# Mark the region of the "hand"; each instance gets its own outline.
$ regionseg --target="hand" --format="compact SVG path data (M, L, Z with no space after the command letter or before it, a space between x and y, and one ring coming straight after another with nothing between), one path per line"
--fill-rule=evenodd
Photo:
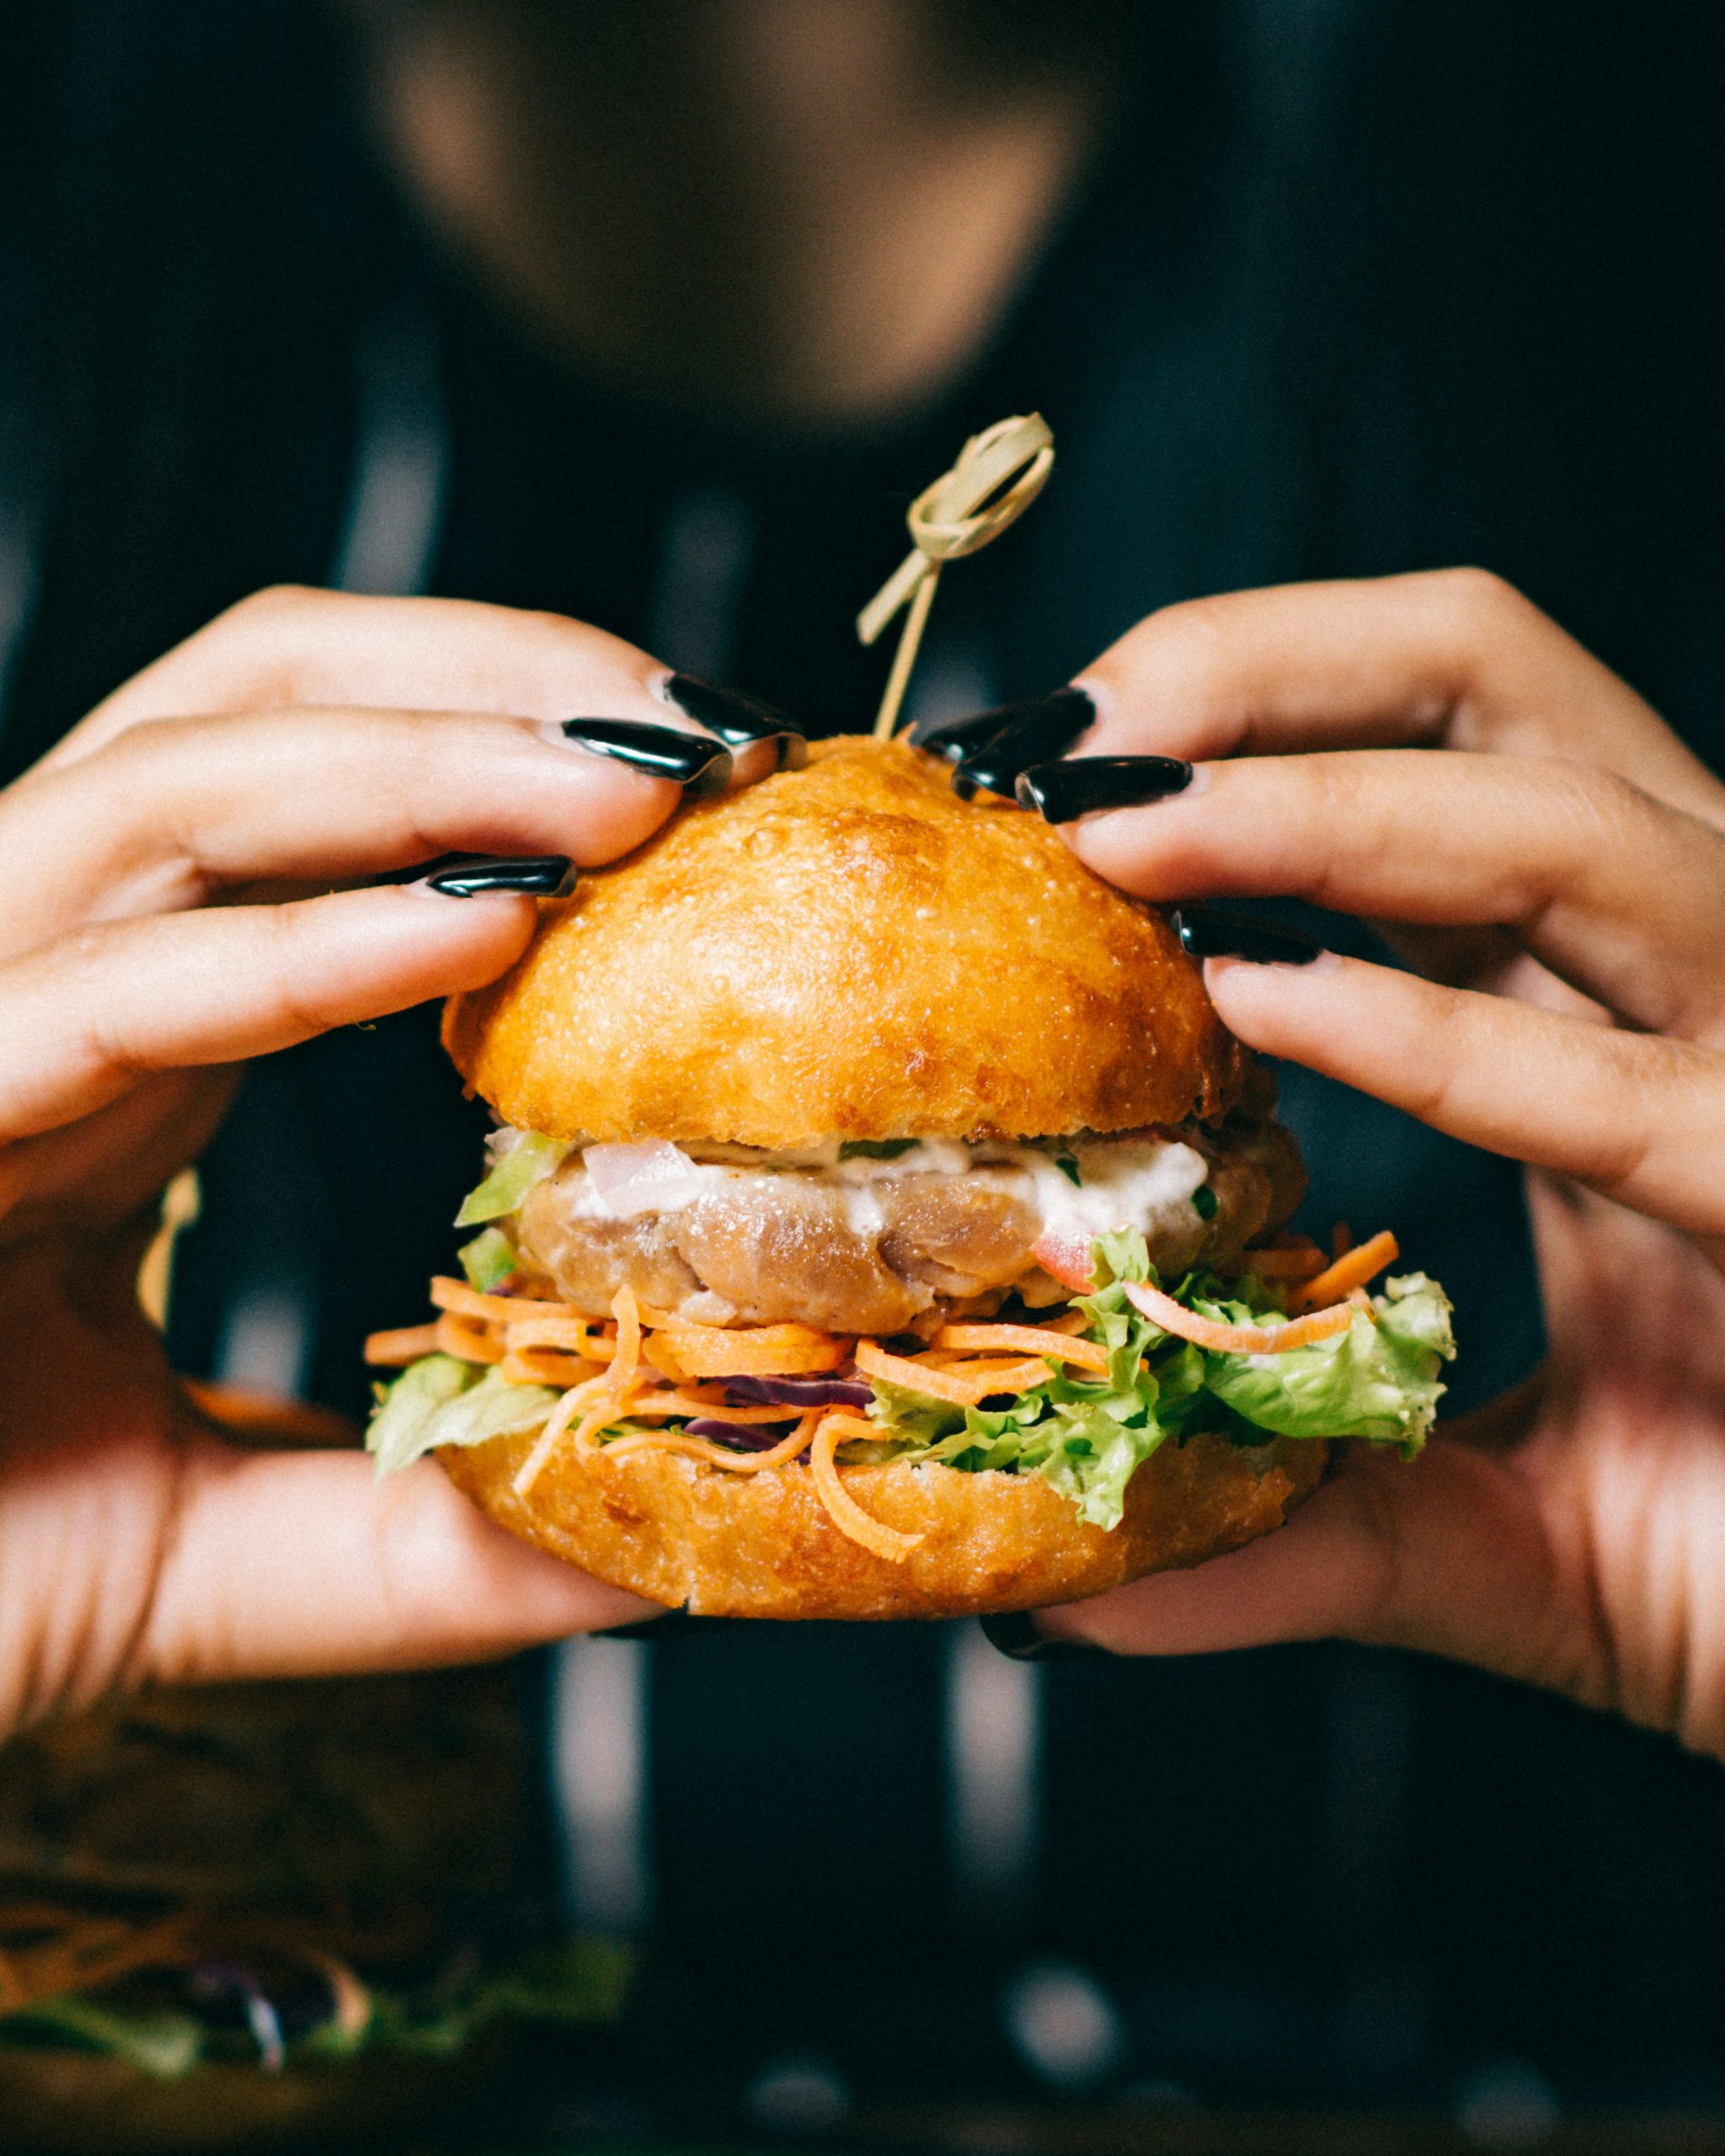
M137 1306L133 1282L161 1187L205 1141L223 1111L237 1061L495 978L526 947L537 913L526 895L446 896L422 882L367 888L360 881L454 851L606 862L640 844L676 805L678 785L572 745L552 722L579 712L698 734L654 693L665 670L636 649L574 622L484 606L276 591L243 603L120 691L0 799L0 1357L8 1376L0 1451L0 1736L45 1711L83 1705L116 1684L405 1667L478 1657L649 1610L497 1532L429 1464L380 1486L358 1450L238 1447L190 1405Z
M1211 959L1205 978L1224 1020L1252 1046L1339 1078L1462 1139L1525 1162L1550 1355L1529 1386L1440 1431L1413 1466L1361 1446L1284 1531L1234 1556L1043 1615L1044 1630L1127 1652L1175 1653L1332 1634L1447 1653L1672 1731L1696 1749L1725 1751L1725 790L1625 685L1497 579L1461 572L1238 595L1172 608L1140 624L1079 679L1098 710L1075 756L1168 755L1196 762L1194 782L1153 805L1087 815L1064 828L1080 856L1120 886L1155 900L1287 894L1375 920L1422 970L1407 973L1330 955L1306 968Z

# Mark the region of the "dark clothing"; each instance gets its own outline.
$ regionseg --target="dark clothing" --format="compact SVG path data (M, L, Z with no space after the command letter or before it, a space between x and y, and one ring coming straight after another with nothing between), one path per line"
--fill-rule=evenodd
M1048 690L1154 606L1205 590L1476 561L1503 573L1650 696L1704 755L1725 757L1720 400L1711 312L1722 182L1713 101L1725 34L1701 12L1646 27L1622 6L1168 5L1123 123L1007 318L959 383L891 426L772 435L669 415L585 382L497 316L412 225L367 151L339 42L305 6L69 0L14 8L0 34L0 755L15 772L117 682L246 590L281 579L441 592L574 614L784 705L820 733L867 725L885 661L856 648L851 620L903 550L902 505L981 424L1038 408L1056 428L1060 463L1046 498L1011 537L945 579L921 682L928 708ZM1715 1773L1658 1741L1465 1672L1336 1648L1048 1672L1041 1864L1033 1908L989 1955L1073 1954L1116 1978L1140 2077L1274 2092L1428 2091L1472 2057L1517 2052L1583 2092L1653 2073L1725 2073L1725 1809ZM658 1913L665 1961L690 1988L662 2023L704 2072L716 1993L756 2000L775 2041L824 2046L854 2075L979 2086L1012 2074L976 1955L943 1920L937 1632L718 1630L655 1662ZM174 1326L188 1365L218 1364L241 1304L297 1310L307 1390L357 1408L365 1331L415 1319L478 1156L478 1133L422 1013L313 1043L253 1073L205 1166L206 1217L184 1248ZM1540 1326L1516 1171L1295 1070L1283 1094L1312 1167L1313 1225L1390 1225L1458 1304L1457 1406L1486 1398L1532 1365Z

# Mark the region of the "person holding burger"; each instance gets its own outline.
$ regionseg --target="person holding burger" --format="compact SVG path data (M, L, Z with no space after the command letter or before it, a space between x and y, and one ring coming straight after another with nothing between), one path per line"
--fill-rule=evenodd
M1410 967L1210 955L1204 979L1222 1021L1252 1048L1309 1064L1529 1166L1551 1349L1530 1385L1437 1435L1413 1469L1359 1447L1283 1530L1248 1549L1028 1619L1041 1640L1167 1653L1327 1634L1418 1646L1546 1685L1725 1753L1719 1627L1712 1620L1721 1219L1712 1162L1725 1107L1715 958L1725 905L1725 792L1626 686L1494 579L1459 572L1236 595L1151 616L1076 680L1087 720L1065 756L1022 766L1020 793L1098 873L1154 901L1292 892L1388 925ZM522 953L547 880L638 846L686 791L779 764L788 730L757 718L733 752L666 702L666 670L580 625L484 608L276 594L238 608L116 695L0 802L7 860L5 1316L13 1375L0 1520L3 1726L13 1729L131 1684L434 1665L650 1615L653 1607L497 1533L426 1463L381 1482L356 1450L237 1449L187 1400L131 1298L152 1198L219 1115L226 1069L312 1033L491 980ZM518 864L403 885L368 880L458 849ZM549 723L579 706L599 723Z

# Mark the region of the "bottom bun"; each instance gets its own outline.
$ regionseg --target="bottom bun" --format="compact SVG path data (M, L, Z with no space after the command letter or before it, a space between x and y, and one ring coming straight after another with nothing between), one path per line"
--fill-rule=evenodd
M886 1561L842 1535L819 1500L810 1469L799 1465L740 1476L662 1450L585 1463L567 1446L546 1464L524 1502L511 1486L537 1434L527 1432L437 1454L451 1481L508 1531L609 1583L701 1616L793 1620L944 1618L1030 1609L1092 1596L1151 1572L1192 1566L1274 1529L1322 1478L1329 1447L1321 1440L1279 1438L1247 1449L1210 1433L1164 1445L1130 1479L1122 1524L1108 1532L1081 1522L1074 1506L1039 1476L903 1462L844 1470L844 1486L865 1511L892 1527L924 1538L904 1561Z
M218 2062L200 2064L179 2079L158 2079L119 2057L67 2048L0 2045L0 2150L71 2152L189 2152L261 2148L339 2134L344 2144L387 2136L393 2147L401 2132L436 2115L495 2074L506 2055L496 2044L483 2044L475 2054L452 2060L377 2057L293 2065L276 2074L249 2063Z

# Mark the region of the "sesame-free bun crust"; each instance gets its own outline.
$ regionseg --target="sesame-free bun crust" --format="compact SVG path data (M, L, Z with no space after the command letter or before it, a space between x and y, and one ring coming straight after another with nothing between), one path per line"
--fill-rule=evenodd
M1242 1059L1162 915L1096 878L1042 819L1005 804L975 805L953 794L946 766L907 744L846 737L811 745L808 766L683 811L625 860L584 877L572 899L547 905L534 944L501 981L448 1005L444 1043L470 1084L515 1126L563 1139L717 1141L783 1150L841 1139L1105 1133L1221 1115L1238 1091Z
M1281 1438L1247 1449L1211 1434L1164 1444L1130 1479L1122 1524L1108 1532L1081 1522L1075 1507L1039 1477L900 1461L842 1470L846 1490L874 1518L925 1540L900 1563L880 1559L840 1534L818 1498L810 1469L799 1464L745 1476L667 1452L642 1452L587 1465L567 1446L548 1460L524 1502L511 1484L536 1438L530 1432L437 1454L449 1478L504 1529L603 1580L692 1614L782 1620L944 1618L1030 1609L1094 1595L1149 1572L1186 1566L1237 1547L1277 1526L1322 1478L1328 1449L1322 1441Z

